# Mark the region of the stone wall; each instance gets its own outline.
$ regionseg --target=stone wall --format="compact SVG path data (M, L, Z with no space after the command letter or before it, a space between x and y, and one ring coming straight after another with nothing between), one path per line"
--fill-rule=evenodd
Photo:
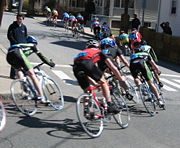
M145 28L141 28L140 31L143 37L143 39L147 41L149 45L151 45L155 51L158 56L158 58L164 60L172 62L178 64L180 64L180 37L177 37L169 35L162 33L154 32L156 31Z

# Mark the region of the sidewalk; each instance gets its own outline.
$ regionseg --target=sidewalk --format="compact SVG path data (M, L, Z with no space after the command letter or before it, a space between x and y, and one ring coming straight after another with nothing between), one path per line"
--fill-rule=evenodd
M0 98L7 99L11 98L10 97L10 87L11 83L13 80L9 78L10 70L10 65L7 63L6 58L6 54L7 50L1 45L0 46Z

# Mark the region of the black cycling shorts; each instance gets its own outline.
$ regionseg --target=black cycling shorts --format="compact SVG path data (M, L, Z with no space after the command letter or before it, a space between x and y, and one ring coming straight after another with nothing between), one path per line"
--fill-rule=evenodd
M22 50L18 48L16 48L9 52L8 53L6 58L8 63L16 69L21 69L22 67L25 72L32 68L32 66L27 58L24 54Z
M140 59L136 60L131 63L130 64L130 70L133 77L136 78L138 77L139 72L141 72L146 81L148 81L152 79L152 74L149 68L144 60L138 60Z
M79 84L83 90L89 87L89 85L90 85L88 80L87 77L88 76L95 80L96 82L100 81L101 77L102 77L103 73L95 64L92 60L80 60L78 61L74 64L73 69L74 74L77 79Z

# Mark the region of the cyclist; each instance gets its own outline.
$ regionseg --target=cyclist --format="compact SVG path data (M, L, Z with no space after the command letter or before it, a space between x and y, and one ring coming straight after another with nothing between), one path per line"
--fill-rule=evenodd
M74 26L75 28L77 24L77 20L75 16L71 14L69 16L69 23L73 31Z
M142 36L138 31L136 28L133 28L131 33L129 34L129 38L131 46L131 50L135 49L134 48L134 43L137 42L141 42L142 38Z
M97 39L97 36L99 33L101 29L101 26L98 18L95 17L93 21L92 22L91 26L91 30L93 30L95 36Z
M40 102L44 103L48 103L46 102L45 102L45 98L44 98L42 89L41 89L39 81L36 76L34 72L33 68L29 61L27 57L28 56L33 53L36 53L41 60L48 65L52 67L56 66L55 65L54 63L50 61L45 57L42 54L37 48L36 46L37 44L37 40L32 36L28 36L27 41L27 43L23 43L17 44L12 45L8 50L7 56L6 58L9 64L13 66L14 68L18 70L18 76L21 80L23 78L23 74L22 71L23 71L28 74L30 78L31 78L33 83L35 87L38 92L39 95L37 99L42 101Z
M47 6L45 6L45 12L47 19L47 23L49 21L50 23L51 19L51 9Z
M129 35L127 34L122 30L123 31L120 31L119 39L120 41L120 46L122 46L123 47L124 55L129 55L131 52L129 46L130 48Z
M141 48L139 47L134 48L134 50L135 53L130 56L130 70L135 82L137 86L140 86L141 82L138 76L138 75L140 71L147 82L149 86L155 95L158 101L159 106L162 107L164 106L164 104L162 100L161 101L160 96L153 82L153 77L151 72L148 66L147 67L147 62L150 63L154 70L155 69L158 73L160 72L159 68L155 63L154 61L148 53L143 52Z
M110 35L111 34L111 30L109 26L106 22L104 22L101 27L101 31L109 34Z
M109 40L111 39L105 40L104 39L100 42L100 46L101 48L103 53L105 53L112 62L117 68L120 68L120 64L116 61L116 62L114 61L118 58L128 67L129 67L129 63L128 62L122 54L121 50L118 48L117 47L113 39ZM124 76L122 76L119 72L120 83L122 87L123 87L125 91L125 97L126 95L127 99L132 100L133 98L133 97L128 91L128 86L126 84L126 80ZM107 66L102 64L103 67L100 68L105 70L107 67Z
M111 101L111 97L109 88L107 83L103 75L103 72L97 64L103 64L103 65L107 64L107 65L117 77L118 78L120 78L118 70L111 61L98 47L99 47L99 43L97 41L93 40L89 40L86 44L86 49L81 51L76 57L75 55L74 61L73 72L79 83L79 84L84 91L85 92L89 91L87 89L92 81L93 80L98 83L101 87L103 92L103 95L106 99L108 106L108 112L111 113L117 113L120 111L119 110Z
M151 56L155 63L156 62L157 64L158 60L157 57L152 47L148 45L147 44L147 43L144 39L141 43L137 42L134 43L135 48L141 48L142 51L147 53ZM154 72L155 76L156 77L160 87L163 87L163 84L160 80L160 78L158 72L154 69L152 68L154 67L150 66L152 65L147 62L147 66L148 65L150 70Z
M79 24L83 25L84 23L84 18L79 12L76 18Z
M52 22L55 26L57 24L58 12L55 8L52 10Z
M64 12L61 17L62 20L64 24L65 29L67 27L68 27L69 14L66 12Z

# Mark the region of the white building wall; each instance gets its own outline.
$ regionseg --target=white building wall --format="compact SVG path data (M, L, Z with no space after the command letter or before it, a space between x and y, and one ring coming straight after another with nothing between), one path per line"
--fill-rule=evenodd
M168 22L170 23L170 28L171 26L173 36L180 36L180 1L178 0L177 1L176 14L171 14L171 1L173 0L161 0L160 16L160 23L165 22L169 21ZM162 32L162 30L160 26L158 29L159 32Z

